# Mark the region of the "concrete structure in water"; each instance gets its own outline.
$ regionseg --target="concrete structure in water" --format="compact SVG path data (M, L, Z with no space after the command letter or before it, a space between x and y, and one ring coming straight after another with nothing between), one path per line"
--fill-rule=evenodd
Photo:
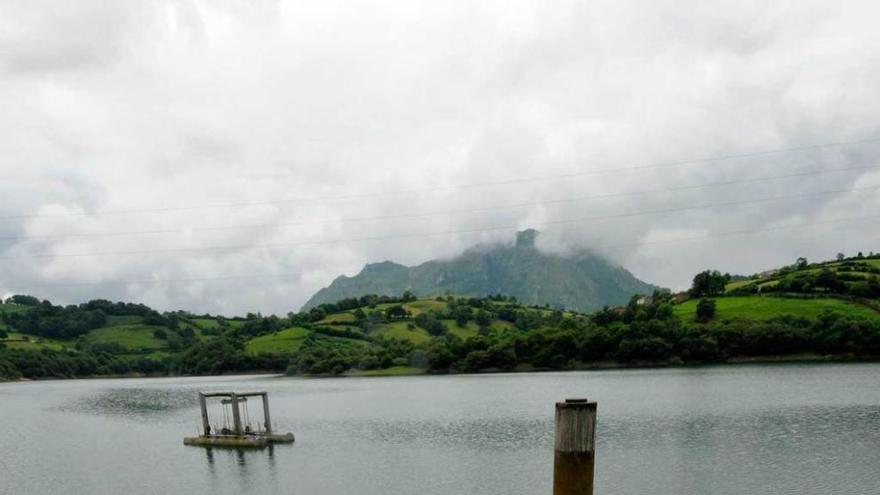
M252 448L261 448L273 443L294 443L294 437L293 433L276 434L272 427L267 391L241 392L223 392L199 392L199 396L202 424L202 433L197 437L184 437L184 445L215 447ZM221 404L224 408L224 419L227 420L226 405L231 406L232 425L225 424L219 431L212 431L209 420L207 405L207 398L221 398ZM248 420L247 407L248 397L261 397L263 410L263 429L258 426L254 428L248 423L243 426L241 405L244 405L246 418Z

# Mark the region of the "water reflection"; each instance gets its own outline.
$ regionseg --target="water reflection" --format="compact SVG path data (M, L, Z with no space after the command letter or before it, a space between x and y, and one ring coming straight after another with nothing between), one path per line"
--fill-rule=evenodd
M274 478L276 469L275 446L271 444L263 449L249 449L206 447L192 447L195 448L202 448L205 452L205 458L209 473L213 476L218 475L218 469L225 471L227 467L235 465L239 475L245 478L249 477L248 468L248 462L257 462L262 459L266 459L267 472L262 474L268 474ZM218 456L223 461L227 463L218 466Z
M216 474L214 465L215 463L213 449L209 448L205 448L207 462L209 471L212 475Z

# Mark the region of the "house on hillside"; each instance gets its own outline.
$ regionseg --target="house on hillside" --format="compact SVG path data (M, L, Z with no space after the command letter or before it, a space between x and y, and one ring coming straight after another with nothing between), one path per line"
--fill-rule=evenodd
M641 295L636 301L637 306L638 305L649 305L653 304L654 300L654 299L652 295Z
M687 291L682 291L684 292L679 292L671 295L671 301L675 304L679 304L686 301L691 297Z

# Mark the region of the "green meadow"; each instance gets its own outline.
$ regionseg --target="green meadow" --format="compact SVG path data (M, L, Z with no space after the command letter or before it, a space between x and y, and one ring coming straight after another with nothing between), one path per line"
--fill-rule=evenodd
M298 351L306 337L311 334L310 330L299 327L292 327L277 332L256 337L248 341L245 348L248 353L256 354L259 353L288 353Z
M166 349L167 345L166 341L155 337L154 332L158 329L164 329L164 327L137 324L132 325L120 325L108 327L104 327L93 330L86 336L87 341L94 343L117 343L129 350L135 351L156 350Z
M880 313L868 307L835 298L818 298L804 299L763 296L727 296L714 299L716 303L716 320L739 318L755 320L764 320L783 315L790 315L814 319L824 311L832 310L848 316L874 318L880 317ZM684 321L691 322L695 319L697 300L690 300L674 307L674 313Z

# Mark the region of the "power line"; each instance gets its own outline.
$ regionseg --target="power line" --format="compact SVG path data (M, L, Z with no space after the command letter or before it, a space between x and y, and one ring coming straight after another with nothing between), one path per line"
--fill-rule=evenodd
M37 288L58 287L71 287L101 285L121 285L158 283L159 284L212 281L217 281L247 279L266 279L296 277L299 274L289 273L284 273L286 274L229 276L164 279L150 279L128 280L104 281L81 282L32 285L25 287L8 287L5 289L10 291Z
M879 165L872 165L825 170L804 171L778 175L724 181L692 185L684 185L628 192L561 198L487 207L416 213L406 213L387 215L343 218L327 218L258 224L206 227L105 232L35 236L0 236L0 240L16 242L30 240L111 237L176 233L259 229L278 228L334 222L342 223L427 217L465 213L471 213L523 208L533 206L635 196L676 191L692 190L731 185L754 183L791 178L855 171L878 169Z
M372 241L416 238L465 233L487 232L512 229L517 226L501 226L451 230L438 232L364 237L360 238L291 242L255 245L213 246L190 248L178 248L86 253L73 253L49 255L0 256L0 260L39 259L50 259L76 257L109 256L164 253L227 251L250 249L265 249L311 245L339 244ZM533 226L538 227L612 219L712 208L722 206L732 206L798 198L818 197L831 194L872 191L879 190L880 186L827 191L813 193L777 196L746 200L714 203L683 207L623 213L619 214L576 218L542 222Z
M648 245L671 244L675 243L688 242L717 238L731 237L754 234L803 229L811 227L827 225L836 225L847 222L880 219L880 214L863 216L847 217L803 223L794 225L754 229L747 229L676 238L657 241L647 241L632 243L598 245L591 249L595 251L640 247ZM193 282L254 279L263 279L295 277L299 274L287 273L285 274L273 274L187 278L169 279L154 279L126 280L41 284L13 287L3 287L8 291L18 291L39 288L70 287L112 285L147 284L167 284Z
M552 175L548 175L505 180L441 186L369 193L350 194L251 202L245 202L134 209L97 210L92 212L78 212L31 214L14 214L0 215L0 220L52 217L91 216L110 214L165 212L207 209L219 209L252 206L358 199L449 190L478 188L492 186L565 179L588 176L621 174L636 171L724 161L796 152L865 144L874 144L880 142L880 137L859 140L844 141L756 151L720 156L684 160L662 163L595 170Z

